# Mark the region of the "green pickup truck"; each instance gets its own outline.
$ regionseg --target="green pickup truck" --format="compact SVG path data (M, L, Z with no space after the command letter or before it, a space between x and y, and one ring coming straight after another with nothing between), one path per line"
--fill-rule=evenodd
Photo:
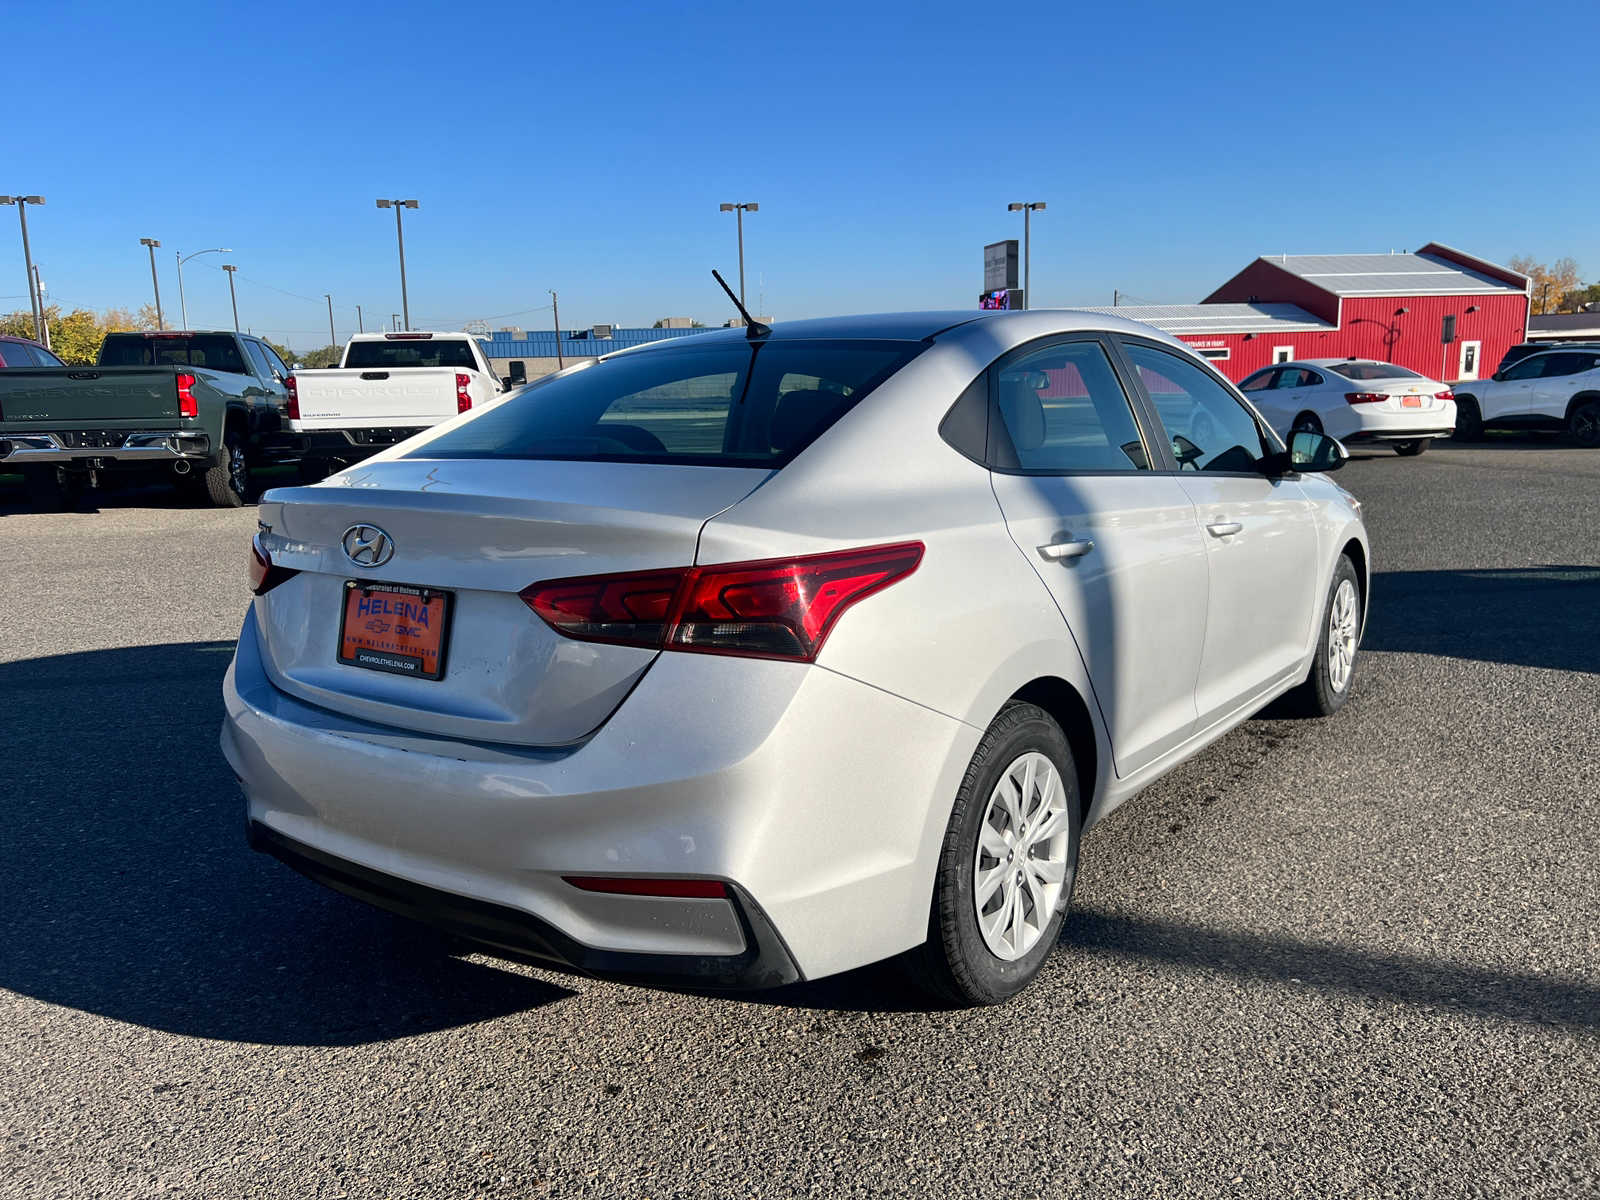
M281 434L288 396L283 382L291 372L270 346L256 337L232 332L168 331L157 333L112 333L105 339L96 366L8 369L0 373L0 473L20 473L36 501L58 503L120 475L157 474L202 492L217 506L237 507L249 499L252 467L293 459L292 441Z

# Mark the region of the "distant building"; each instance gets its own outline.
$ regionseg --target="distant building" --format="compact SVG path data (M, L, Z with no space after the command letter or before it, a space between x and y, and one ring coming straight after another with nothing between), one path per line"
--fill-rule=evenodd
M666 317L659 320L656 327L668 329L687 329L695 327L693 318L687 317Z
M1429 243L1414 253L1261 256L1198 304L1096 308L1146 322L1187 342L1234 382L1270 363L1294 359L1360 357L1395 363L1448 383L1489 374L1508 348L1530 335L1528 279L1515 271L1437 243Z
M1531 341L1600 341L1600 305L1593 310L1570 314L1548 314L1529 317L1527 339Z
M520 361L529 380L556 372L559 365L571 366L580 361L592 361L614 351L659 340L696 334L704 331L686 326L655 328L621 328L604 324L585 328L561 330L559 340L554 330L535 331L497 330L489 337L479 339L483 352L496 372L503 378L510 377L512 361Z

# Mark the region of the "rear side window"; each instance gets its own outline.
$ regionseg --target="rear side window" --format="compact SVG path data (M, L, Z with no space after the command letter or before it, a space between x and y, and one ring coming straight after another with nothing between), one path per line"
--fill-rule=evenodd
M409 457L545 459L774 467L787 463L871 391L926 347L921 343L841 340L783 340L751 343L743 340L702 347L682 346L625 354L527 388L410 453Z
M1093 340L1061 343L1004 361L994 370L995 400L1002 428L995 429L991 460L997 470L1039 474L1147 470L1150 464L1128 401L1103 347Z
M348 368L381 369L434 368L440 367L476 370L477 366L467 340L457 339L402 339L378 341L357 341L350 344L344 366Z

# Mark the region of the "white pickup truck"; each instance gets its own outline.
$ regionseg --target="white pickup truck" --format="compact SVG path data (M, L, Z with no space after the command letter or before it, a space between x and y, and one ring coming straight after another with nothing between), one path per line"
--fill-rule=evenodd
M489 403L503 393L505 386L494 373L474 336L459 332L399 332L354 335L346 345L340 368L296 369L286 382L288 398L284 427L288 438L299 449L302 479L312 481L365 458L461 412Z

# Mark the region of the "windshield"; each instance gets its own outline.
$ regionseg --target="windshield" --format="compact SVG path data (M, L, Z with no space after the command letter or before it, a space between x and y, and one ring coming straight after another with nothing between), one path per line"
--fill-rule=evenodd
M226 334L201 334L169 336L147 336L143 334L111 334L105 339L99 358L99 366L190 366L241 374L250 374L235 339Z
M1340 363L1332 369L1346 378L1357 381L1368 381L1388 379L1421 379L1420 375L1408 369L1391 364L1365 362Z
M788 462L873 389L926 347L920 342L803 340L748 343L743 341L624 354L520 392L410 453L413 458L522 458L772 467Z
M431 368L444 367L476 370L477 366L467 339L419 339L375 341L351 341L344 364L348 368L382 369Z

